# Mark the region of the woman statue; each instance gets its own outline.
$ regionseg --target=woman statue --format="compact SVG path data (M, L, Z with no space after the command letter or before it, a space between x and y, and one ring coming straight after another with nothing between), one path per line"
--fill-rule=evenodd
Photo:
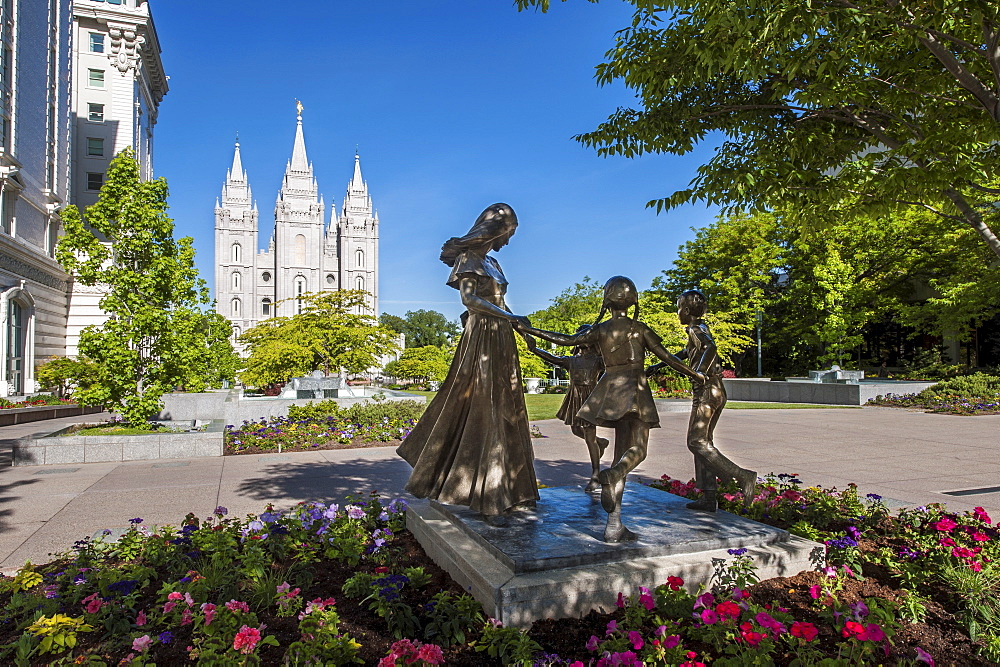
M500 202L485 209L465 237L449 239L442 248L440 260L453 268L446 284L459 290L467 313L463 315L464 331L446 379L418 422L396 452L414 467L406 489L415 496L434 499L442 503L467 506L483 515L493 524L503 524L502 516L512 510L532 508L539 497L533 465L533 454L513 325L530 326L526 317L511 314L504 301L507 282L497 261L487 253L505 246L516 229L517 219L511 207Z

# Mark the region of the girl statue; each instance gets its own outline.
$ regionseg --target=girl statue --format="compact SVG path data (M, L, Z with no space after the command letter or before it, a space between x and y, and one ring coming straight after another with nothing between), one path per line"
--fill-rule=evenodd
M464 330L448 374L423 416L396 452L414 467L406 488L414 496L434 499L442 503L467 506L480 513L492 524L501 526L508 511L533 508L539 497L533 465L533 453L513 325L531 326L526 317L511 314L503 300L508 283L497 261L487 253L504 247L516 230L517 218L509 205L498 202L484 210L465 237L449 239L444 245L439 259L452 268L447 284L458 290L467 312L463 316Z

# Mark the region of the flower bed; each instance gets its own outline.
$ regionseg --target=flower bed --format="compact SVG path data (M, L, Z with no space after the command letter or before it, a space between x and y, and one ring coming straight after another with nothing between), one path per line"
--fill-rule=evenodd
M291 407L288 416L244 422L238 427L227 424L225 434L225 454L243 454L276 451L300 451L318 449L333 449L349 447L382 446L396 444L410 433L425 405L414 401L376 402L356 405L346 409L341 408L332 400Z
M76 405L75 400L59 398L51 395L40 395L21 401L12 402L4 398L0 398L0 409L14 409L31 407L48 406Z
M691 592L675 577L652 590L623 591L612 614L592 613L583 618L539 621L527 633L483 618L480 607L431 562L404 528L402 500L383 504L377 496L353 499L344 507L310 503L236 520L221 507L208 519L187 515L180 528L145 526L139 517L119 539L82 540L51 564L26 567L0 583L0 660L5 664L174 664L191 659L204 664L395 664L658 665L759 665L852 664L992 664L997 657L996 530L983 510L957 515L937 505L890 514L876 495L860 499L854 486L842 491L800 487L793 476L766 479L747 514L827 543L830 565L823 570L759 582L742 548L719 566L711 589ZM700 494L693 485L666 478L656 485L692 498ZM729 488L722 501L733 510L742 499Z
M917 408L931 412L961 415L977 415L1000 414L1000 377L984 373L971 374L946 380L915 394L877 396L871 403L888 407Z

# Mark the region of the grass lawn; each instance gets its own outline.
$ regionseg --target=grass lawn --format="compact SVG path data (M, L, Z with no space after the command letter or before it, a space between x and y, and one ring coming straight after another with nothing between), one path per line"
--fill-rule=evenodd
M564 395L560 394L525 394L525 400L529 421L552 419L556 418L556 413L563 399ZM437 392L424 391L415 391L405 390L411 393L427 397L428 403L435 396Z
M842 405L826 405L808 404L786 403L770 403L744 402L734 401L726 403L726 409L826 409L861 409L862 406Z

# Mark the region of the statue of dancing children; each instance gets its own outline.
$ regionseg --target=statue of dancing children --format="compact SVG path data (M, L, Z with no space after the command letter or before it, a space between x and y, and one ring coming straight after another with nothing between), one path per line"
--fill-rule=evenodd
M659 427L659 417L643 370L646 353L651 352L677 371L704 383L707 379L702 373L690 368L665 350L658 335L638 320L638 292L632 280L622 276L615 276L606 283L601 311L594 325L587 331L574 335L568 335L544 331L516 324L524 332L561 345L597 345L605 364L605 371L593 391L577 413L577 417L592 424L615 429L615 463L611 468L600 471L597 478L601 485L601 504L609 515L604 535L606 543L638 539L621 522L621 505L626 477L647 455L649 428ZM630 317L627 310L635 307L635 315ZM610 311L611 318L602 322L603 316Z
M587 445L592 467L591 479L584 489L589 492L599 488L598 476L601 457L610 442L606 438L597 437L596 427L593 423L577 418L577 413L593 390L604 368L603 360L594 345L577 345L572 352L572 356L558 356L537 348L533 337L525 335L525 340L529 350L547 362L564 369L569 373L570 385L556 416L570 426L574 435L583 439ZM580 334L590 329L590 325L582 325L575 333Z
M679 321L686 326L688 341L685 349L676 356L687 360L693 370L708 378L692 380L693 401L687 436L687 444L695 459L696 486L704 492L702 498L686 505L690 509L713 512L718 508L717 496L718 478L735 480L741 487L745 506L751 502L757 479L756 471L741 468L716 449L713 439L715 426L727 401L716 345L703 319L707 310L707 299L699 290L687 290L677 300ZM652 378L665 364L655 364L647 369L646 374Z

